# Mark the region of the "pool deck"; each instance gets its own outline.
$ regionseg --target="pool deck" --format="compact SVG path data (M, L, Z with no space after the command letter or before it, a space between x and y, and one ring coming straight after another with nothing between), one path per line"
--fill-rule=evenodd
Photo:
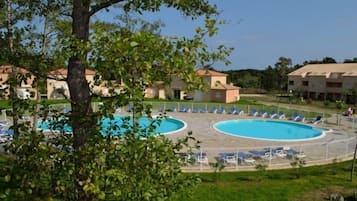
M165 135L173 141L187 136L187 133L192 131L192 136L197 140L201 142L199 150L193 150L197 153L207 153L208 159L205 164L198 164L190 165L184 168L185 171L211 171L213 170L208 163L215 162L219 153L232 153L243 152L248 153L252 150L260 150L268 148L271 149L277 147L291 147L292 149L306 153L306 159L307 165L325 164L334 161L340 161L352 158L354 149L356 145L356 139L357 135L354 126L357 122L356 118L341 117L336 114L332 115L329 119L326 119L329 124L321 123L316 125L308 124L330 130L322 138L300 141L276 141L252 139L229 135L221 133L213 128L214 124L220 121L243 119L271 119L269 118L255 117L245 114L241 115L208 113L176 112L168 112L166 115L184 121L188 126L178 132ZM291 167L291 158L279 158L275 157L274 159L259 159L254 163L248 164L239 162L233 165L229 164L225 171L234 170L255 170L255 165L259 163L263 163L268 165L268 169L285 168ZM284 119L280 121L295 122L293 121ZM129 114L124 111L117 114ZM0 152L2 152L4 147L0 146ZM155 112L151 115L158 115L158 112ZM340 122L337 127L336 122Z
M250 139L237 136L227 135L219 132L213 128L214 124L220 121L239 119L262 119L262 117L253 117L245 114L241 115L224 114L204 113L167 112L167 115L181 120L187 123L186 129L176 133L165 135L170 139L175 141L179 138L183 138L191 130L194 138L200 141L200 150L194 150L194 152L207 153L209 163L190 165L183 169L186 171L212 171L212 168L208 164L212 162L217 162L217 156L221 153L232 153L243 152L248 153L252 150L259 150L280 147L289 147L295 150L306 153L305 161L307 166L313 165L330 163L336 161L342 161L352 158L357 136L353 129L343 126L336 126L332 124L326 124L322 123L317 125L307 124L314 126L330 130L323 137L316 139L300 141L277 141ZM291 168L291 159L274 157L274 159L266 160L257 159L255 163L249 164L228 164L224 171L251 170L255 170L255 165L259 163L268 164L268 169ZM348 119L344 119L344 124L349 124ZM333 115L328 122L334 122ZM281 120L292 122L291 120Z
M187 132L192 131L194 137L198 140L202 142L201 145L202 148L244 148L251 147L270 146L293 145L297 145L309 143L316 143L329 142L337 140L346 139L357 136L350 130L345 130L341 127L339 128L333 125L319 124L315 125L309 124L310 125L323 128L332 129L332 132L327 132L325 136L321 138L317 139L302 141L294 141L290 142L286 141L275 141L251 139L235 136L227 135L219 132L213 128L214 124L220 121L240 119L270 119L268 118L254 117L243 114L243 115L222 114L206 113L192 113L174 112L170 112L166 115L182 120L187 123L187 128L180 132L167 135L167 137L173 140L184 137ZM295 122L288 120L281 120L284 121ZM343 131L343 134L340 132Z

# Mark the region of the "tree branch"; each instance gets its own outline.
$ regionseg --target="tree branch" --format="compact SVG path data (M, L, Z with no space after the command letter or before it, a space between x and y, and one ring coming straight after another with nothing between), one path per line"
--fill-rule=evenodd
M96 5L93 7L89 13L89 16L92 16L93 15L102 9L106 8L114 4L125 1L123 0L110 0Z

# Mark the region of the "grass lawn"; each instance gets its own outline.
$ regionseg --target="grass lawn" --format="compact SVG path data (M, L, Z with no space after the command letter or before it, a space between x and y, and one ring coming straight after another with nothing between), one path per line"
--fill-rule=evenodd
M239 172L202 173L198 174L202 181L201 183L194 187L189 195L185 194L178 195L169 201L298 201L302 200L307 201L314 201L329 200L330 194L338 193L344 196L345 201L350 201L355 200L355 193L357 189L357 178L356 174L353 182L349 181L351 166L351 161L336 163L322 166L306 167L299 169ZM3 189L5 188L3 179L6 173L0 172L0 188ZM6 165L6 159L0 156L0 166Z
M351 160L346 162L321 166L309 167L305 167L301 169L273 170L269 171L237 172L222 172L215 175L212 173L203 173L198 175L202 178L202 182L194 188L190 197L181 195L174 199L176 201L228 201L280 201L298 201L303 200L312 201L329 200L330 194L339 193L343 195L346 200L354 200L355 192L357 189L357 176L351 183L350 180Z

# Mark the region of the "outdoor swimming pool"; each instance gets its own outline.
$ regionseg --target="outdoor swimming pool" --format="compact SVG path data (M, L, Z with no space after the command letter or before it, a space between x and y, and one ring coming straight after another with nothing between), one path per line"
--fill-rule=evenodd
M308 125L291 122L284 121L264 120L246 119L248 120L235 120L221 121L214 124L214 128L218 131L225 134L246 138L262 140L281 141L297 141L310 140L319 138L324 137L325 133L323 129L318 128Z
M156 121L152 124L156 126L155 134L170 134L178 132L186 128L187 126L185 122L174 118L169 117L162 119L160 125ZM124 116L116 115L113 119L105 118L99 123L101 130L102 135L109 135L107 134L116 135L120 135L124 133L128 129L120 126L123 125L123 120ZM63 126L52 121L40 121L37 126L38 129L44 131L55 131L71 133L73 129L68 125ZM141 117L139 120L139 124L140 128L148 128L153 121L146 117ZM129 126L133 125L131 120L130 120Z

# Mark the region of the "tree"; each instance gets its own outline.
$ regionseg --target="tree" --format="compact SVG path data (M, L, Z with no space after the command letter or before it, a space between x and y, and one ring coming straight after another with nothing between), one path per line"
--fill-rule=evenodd
M262 87L267 90L274 90L279 89L279 85L280 86L278 82L278 75L274 69L270 66L268 66L264 71L264 72L261 79L262 79Z
M192 137L188 137L175 143L163 137L153 137L155 124L147 128L141 128L135 120L132 126L125 120L124 128L130 128L123 136L103 136L99 131L98 120L105 116L112 117L113 106L123 106L131 101L134 105L134 120L140 117L144 111L151 118L150 107L143 104L143 88L158 78L168 82L171 76L180 76L192 87L202 87L194 72L195 66L202 66L215 60L222 60L231 50L219 45L217 52L209 53L203 40L206 35L212 36L217 33L216 20L211 17L217 13L216 8L204 0L194 1L158 0L125 0L91 1L75 0L70 4L66 4L67 1L55 1L56 8L64 11L71 10L71 37L62 39L64 57L68 57L68 68L67 81L70 93L71 112L65 115L54 112L53 119L63 127L68 124L73 128L73 136L60 133L50 142L46 140L43 134L33 131L23 130L21 136L15 138L10 150L17 156L14 160L15 167L6 179L12 186L9 196L18 200L35 199L94 200L114 199L119 200L158 200L167 199L175 192L190 184L192 180L186 180L179 169L182 163L177 162L177 152L185 146ZM205 27L197 28L194 38L166 39L155 34L143 31L135 32L127 28L117 29L107 32L90 32L90 18L101 10L108 8L115 4L120 4L123 10L139 12L150 11L157 12L162 5L180 10L184 15L194 17L205 16ZM96 81L99 85L107 71L111 72L114 79L123 79L127 87L120 93L111 90L113 96L103 101L104 105L99 112L93 112L91 105L92 99L91 89L85 77L85 69L93 63L98 73ZM27 9L45 5L43 1L32 1L25 5ZM106 86L111 87L108 81Z
M352 58L354 59L345 59L343 63L357 63L357 57Z
M287 75L292 67L292 62L290 58L282 57L280 57L278 62L275 64L275 68L277 72L278 76L278 84L280 88L278 89L282 90L286 90L287 88Z
M336 63L337 63L336 60L331 57L324 57L322 61L323 64Z
M81 0L77 0L73 2L71 18L72 16L72 28L73 42L71 43L73 55L68 59L68 68L67 81L69 88L71 100L71 106L72 110L71 117L71 124L73 128L74 142L74 150L79 154L75 166L76 178L76 188L78 191L78 200L89 200L79 181L83 181L87 180L87 176L80 170L88 164L86 152L81 151L83 146L84 148L88 142L90 135L95 128L92 126L96 124L96 118L91 118L93 114L91 106L91 100L90 89L85 77L85 70L86 64L85 60L87 56L87 46L89 38L89 23L92 16L98 12L116 3L122 3L125 11L133 10L137 12L150 11L158 11L161 5L172 7L182 11L186 15L192 15L193 17L201 15L210 15L216 12L215 8L210 5L205 1L191 1L155 0L149 0L143 1L135 0L129 1L119 0L103 1L95 2Z

